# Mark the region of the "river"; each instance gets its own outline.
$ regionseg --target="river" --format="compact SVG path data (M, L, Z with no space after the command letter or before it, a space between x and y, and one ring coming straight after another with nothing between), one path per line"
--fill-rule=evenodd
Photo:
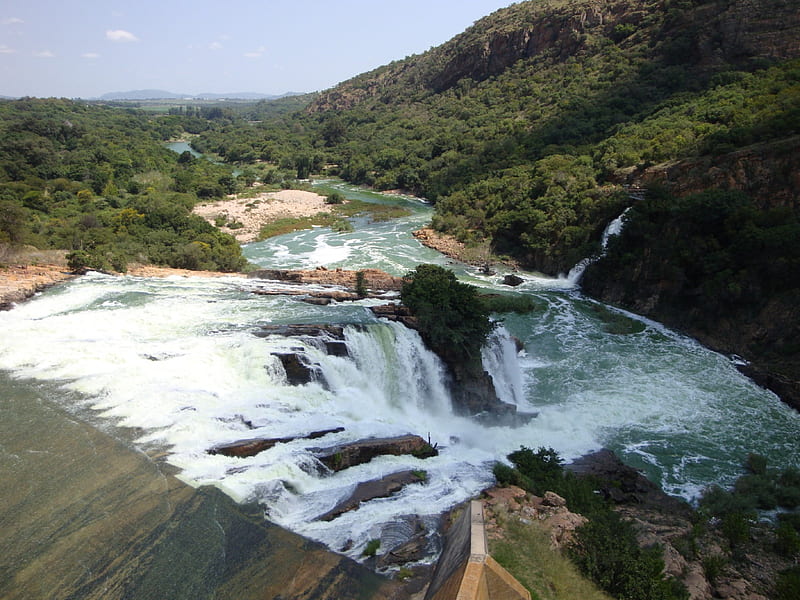
M405 514L431 518L492 483L491 464L522 445L552 447L568 459L605 446L617 451L627 463L644 470L669 493L692 499L708 484L733 482L748 451L764 454L774 467L799 466L800 415L738 373L732 361L659 324L604 307L582 295L571 279L522 274L526 282L512 291L500 283L503 273L488 277L418 244L410 232L430 219L432 208L414 199L392 198L339 186L348 197L401 204L413 212L407 219L376 223L356 218L354 232L339 234L320 227L245 246L246 258L265 268L379 268L400 276L424 261L453 267L461 279L492 291L531 295L541 309L528 315L507 315L483 357L504 399L539 415L523 428L487 427L452 414L441 364L409 329L377 320L367 308L376 300L313 306L289 296L253 295L252 290L268 284L254 280L187 278L152 279L91 274L49 290L9 312L1 313L0 393L17 393L21 386L45 386L66 409L153 454L163 450L187 484L216 486L238 501L260 501L268 519L358 558L369 539L391 536L391 525ZM406 434L429 436L442 450L437 458L384 457L330 476L321 473L310 449L368 437ZM314 520L350 493L357 483L405 469L425 469L428 483L409 486L393 498L373 501L328 523ZM258 338L252 332L264 324L344 323L350 357L329 356L309 342L278 337ZM346 429L313 442L292 441L245 459L207 454L210 447L243 438L292 436L337 427ZM326 382L288 386L279 360L271 354L300 346L317 362ZM524 350L518 354L508 334L523 340Z

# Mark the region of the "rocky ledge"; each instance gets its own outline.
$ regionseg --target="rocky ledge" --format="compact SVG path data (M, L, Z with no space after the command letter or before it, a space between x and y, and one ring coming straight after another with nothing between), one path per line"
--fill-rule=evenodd
M427 441L416 435L407 435L389 438L374 438L356 441L331 448L322 449L317 452L317 457L326 467L335 472L371 461L374 457L388 455L411 455L422 459L437 456L439 451Z
M10 310L18 303L27 299L44 289L75 277L76 276L62 266L56 265L17 265L0 269L0 310Z
M643 547L660 546L663 550L666 573L682 581L689 592L691 600L710 600L714 598L733 600L767 600L778 571L788 567L787 561L778 557L774 551L774 543L753 523L748 541L733 551L720 531L708 523L685 501L668 495L640 472L626 465L611 450L601 450L578 459L566 467L580 475L591 476L597 483L598 491L614 503L616 511L635 526L639 545ZM721 565L718 573L712 575L708 565L713 563Z
M358 271L345 270L341 269L329 270L323 266L312 270L287 270L267 269L257 270L249 273L248 278L270 280L298 284L311 284L340 286L352 290L358 289L358 277L363 277L363 284L367 290L376 291L399 291L402 286L403 279L377 269L366 269Z

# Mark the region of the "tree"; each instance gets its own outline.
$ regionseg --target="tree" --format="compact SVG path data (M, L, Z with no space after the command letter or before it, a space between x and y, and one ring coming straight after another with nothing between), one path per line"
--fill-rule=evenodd
M459 282L453 272L437 265L422 264L406 276L401 292L401 300L417 319L420 333L428 345L437 353L452 359L461 360L471 366L480 365L480 349L494 326L489 319L489 312L478 296L476 287Z

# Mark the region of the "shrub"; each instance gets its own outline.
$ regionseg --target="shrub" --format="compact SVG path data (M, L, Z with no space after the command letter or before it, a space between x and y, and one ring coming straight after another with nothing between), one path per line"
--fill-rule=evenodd
M788 558L793 558L800 553L800 535L796 529L788 522L784 522L779 524L776 530L776 539L775 550L781 555Z
M367 557L373 557L377 554L377 550L378 550L381 544L380 539L370 539L362 552L362 556Z
M356 271L356 292L358 296L362 298L367 296L368 290L366 284L366 279L364 271Z
M702 565L704 573L709 582L714 583L719 576L723 573L728 564L728 560L726 556L719 554L712 554L714 555L705 556L702 560Z
M779 573L776 585L776 591L775 600L795 600L800 597L800 566L795 566Z
M335 191L326 197L325 202L327 204L334 205L343 204L344 200L344 196L340 193Z
M489 313L479 298L475 287L458 281L453 272L437 265L422 264L406 276L401 292L402 303L410 309L418 321L420 333L428 345L435 351L447 359L460 362L468 368L480 369L480 349L495 325L489 320Z
M594 515L590 521L577 530L574 544L569 548L569 553L581 571L608 593L617 598L649 600L686 600L689 596L684 586L677 581L663 576L664 564L660 547L643 549L638 546L633 528L616 513L609 510Z

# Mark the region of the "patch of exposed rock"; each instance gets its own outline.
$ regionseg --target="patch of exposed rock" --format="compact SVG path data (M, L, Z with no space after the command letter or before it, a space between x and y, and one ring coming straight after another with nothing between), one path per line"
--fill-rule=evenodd
M17 304L50 287L64 281L74 278L75 274L68 272L62 265L16 265L0 269L0 310L10 310Z
M424 474L416 471L402 471L384 477L380 479L359 483L353 493L329 511L317 518L322 521L330 521L347 512L358 509L362 502L388 497L398 492L408 485L425 482Z
M585 517L569 510L564 499L553 492L546 492L543 497L535 496L516 486L496 487L485 491L483 500L486 532L489 539L503 539L503 527L498 522L498 516L504 517L511 515L525 522L537 521L549 532L551 549L558 549L567 545L572 541L575 530L588 521Z
M418 435L406 435L389 438L374 438L357 441L326 449L317 453L317 458L327 467L335 472L371 461L374 457L388 455L411 455L422 459L437 456L438 450Z
M399 291L402 286L403 279L377 269L367 269L356 271L340 269L330 270L324 267L319 267L311 270L292 270L262 269L251 272L248 277L256 279L264 279L299 284L335 285L354 290L358 287L358 278L363 276L363 283L367 290L378 291Z

